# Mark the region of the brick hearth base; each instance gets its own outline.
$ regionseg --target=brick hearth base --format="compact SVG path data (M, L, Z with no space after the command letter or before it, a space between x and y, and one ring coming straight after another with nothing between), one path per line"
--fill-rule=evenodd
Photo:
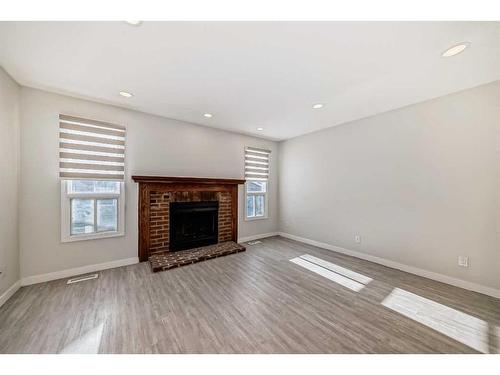
M153 272L157 272L166 270L214 258L228 255L244 251L246 250L246 248L232 241L227 241L221 243L187 250L172 252L163 252L155 253L148 258Z

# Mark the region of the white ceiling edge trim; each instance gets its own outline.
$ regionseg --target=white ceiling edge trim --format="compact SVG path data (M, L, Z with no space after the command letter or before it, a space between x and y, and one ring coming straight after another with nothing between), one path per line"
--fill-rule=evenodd
M0 64L0 71L4 71L2 72L13 81L19 88L24 87L17 81L19 80L15 79L11 73L7 71L7 69Z

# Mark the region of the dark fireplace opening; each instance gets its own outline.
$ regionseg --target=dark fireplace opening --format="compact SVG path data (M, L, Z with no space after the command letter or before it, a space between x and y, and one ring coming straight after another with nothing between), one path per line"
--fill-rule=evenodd
M214 244L218 243L218 211L219 201L208 201L204 202L170 202L170 251L176 251Z

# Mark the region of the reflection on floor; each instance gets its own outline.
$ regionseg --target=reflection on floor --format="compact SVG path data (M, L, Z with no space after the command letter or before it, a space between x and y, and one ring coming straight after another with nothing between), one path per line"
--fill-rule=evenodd
M318 274L345 287L354 291L359 292L365 285L369 283L372 279L356 272L308 254L304 254L299 257L294 258L290 260L292 262Z
M95 354L99 353L99 348L103 331L104 326L103 322L96 327L88 331L66 346L59 352L62 354Z
M399 288L395 288L382 302L383 305L403 315L427 326L474 349L483 353L489 353L488 336L488 324L482 320L470 315L436 302Z

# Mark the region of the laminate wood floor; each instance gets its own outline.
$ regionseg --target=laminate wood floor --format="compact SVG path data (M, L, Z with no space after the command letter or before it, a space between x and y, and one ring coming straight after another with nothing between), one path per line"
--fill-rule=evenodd
M99 279L70 285L60 280L24 287L0 308L0 353L418 353L500 353L500 300L444 284L369 262L278 237L272 237L248 248L245 252L159 273L152 273L147 263L101 271ZM346 273L349 279L361 280L363 284L354 290L299 264L290 260L308 253L307 261L318 259L335 264L334 272Z

